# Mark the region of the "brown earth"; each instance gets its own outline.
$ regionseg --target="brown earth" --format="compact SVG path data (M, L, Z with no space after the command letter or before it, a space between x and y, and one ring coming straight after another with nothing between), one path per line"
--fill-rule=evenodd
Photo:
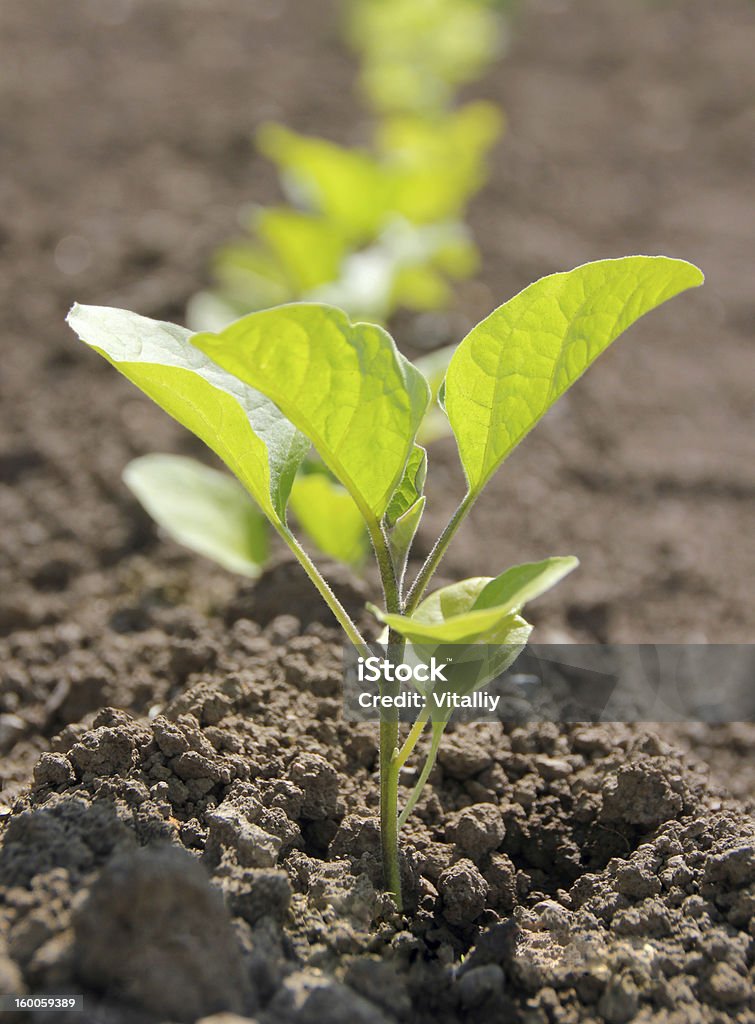
M275 198L275 180L251 149L250 131L265 118L353 142L369 127L349 91L355 69L338 41L330 6L279 0L69 0L0 5L0 294L3 300L0 449L0 625L3 671L0 687L0 992L85 991L89 1021L188 1020L226 1011L271 1021L435 1021L755 1021L752 975L754 873L752 727L464 727L451 735L405 843L409 913L401 922L379 894L374 821L376 795L374 730L339 719L338 640L294 570L280 565L253 588L161 541L124 491L119 474L130 457L153 449L199 453L194 443L68 333L61 320L73 298L180 320L187 297L203 283L211 248L233 231L238 204ZM581 571L537 608L538 639L750 642L752 629L752 319L751 271L755 216L751 199L755 7L747 0L583 0L579 2L527 2L508 57L474 90L505 105L510 126L471 218L485 258L481 280L464 288L452 314L406 327L412 345L429 336L443 344L536 276L605 256L658 251L691 259L706 270L707 285L636 326L509 461L451 551L445 573L465 575L552 553L578 553ZM460 479L450 442L435 448L424 547L451 510ZM344 597L358 614L373 585L343 578Z

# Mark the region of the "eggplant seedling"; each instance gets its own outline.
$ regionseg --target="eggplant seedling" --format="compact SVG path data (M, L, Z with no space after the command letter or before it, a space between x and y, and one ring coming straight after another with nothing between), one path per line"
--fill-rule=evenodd
M510 568L497 577L469 578L425 596L427 588L456 531L507 456L608 345L641 316L681 292L703 283L703 273L688 262L662 257L636 256L592 263L538 280L491 313L461 341L451 358L437 398L457 442L467 487L460 503L411 583L406 580L409 552L425 507L426 451L415 441L432 393L424 375L398 351L392 337L378 325L351 322L342 310L318 303L296 303L249 314L217 333L198 333L114 308L74 305L67 320L76 333L222 459L248 494L208 477L152 476L153 487L162 490L161 521L180 518L183 533L210 531L203 552L232 567L253 560L258 545L257 517L245 513L255 504L292 551L361 656L371 654L367 642L289 526L287 510L298 471L312 446L360 512L382 579L384 607L371 609L388 631L389 650L401 652L405 644L484 644L502 649L499 668L525 645L531 628L522 615L523 606L547 590L575 567L577 559L560 557ZM447 720L433 721L431 750L408 805L399 817L399 774L428 720L421 714L402 745L397 711L383 714L380 724L380 821L385 886L401 907L398 831L426 779ZM190 501L178 500L174 485L198 503L197 518L187 524ZM382 683L386 698L399 693L394 677Z

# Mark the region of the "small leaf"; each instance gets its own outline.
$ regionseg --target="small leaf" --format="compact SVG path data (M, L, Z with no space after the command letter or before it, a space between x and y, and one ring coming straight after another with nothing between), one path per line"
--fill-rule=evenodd
M202 439L227 465L247 489L267 516L276 524L284 522L286 505L296 471L310 445L268 398L237 380L214 363L193 345L195 335L173 324L152 320L127 311L108 307L82 306L76 304L67 316L68 323L81 339L96 350L175 419Z
M369 324L352 324L342 311L325 305L300 303L251 314L217 334L194 335L191 342L226 371L265 394L310 439L326 465L352 495L367 522L380 521L401 478L430 395L425 378L397 351L392 338L382 328Z
M354 501L348 492L323 472L297 476L292 489L290 505L301 527L323 553L352 566L358 566L363 563L369 551L369 541L361 514Z
M322 138L298 134L280 125L268 123L260 129L257 136L259 148L286 176L297 198L310 208L324 215L328 222L339 227L352 242L359 243L374 237L383 225L387 212L393 208L393 183L375 158L368 151L343 147Z
M424 448L415 444L410 454L402 478L391 499L386 512L386 522L389 527L393 526L404 513L412 507L423 493L427 472L427 454Z
M268 552L267 521L246 491L234 478L204 465L191 458L165 454L151 454L136 459L129 463L123 474L123 480L155 522L180 544L218 563L227 569L250 576L257 576Z
M664 257L636 257L599 261L541 279L498 308L467 335L450 361L443 398L472 495L477 495L500 464L556 401L572 385L608 345L641 316L686 289L701 285L704 275L690 263Z
M577 566L576 558L550 558L541 562L513 567L495 578L485 577L470 578L440 589L422 601L411 616L387 613L370 606L379 620L415 644L440 643L499 643L501 634L506 632L523 605L546 591Z
M473 606L473 610L496 608L518 609L547 591L578 566L578 558L571 556L554 557L535 563L527 563L510 568L487 584L480 593Z
M405 572L410 549L420 523L425 506L426 499L423 495L399 517L389 532L389 546L397 578L401 581Z

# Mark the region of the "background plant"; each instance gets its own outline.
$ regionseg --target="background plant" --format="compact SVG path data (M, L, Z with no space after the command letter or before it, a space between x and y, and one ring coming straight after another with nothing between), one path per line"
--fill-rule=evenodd
M388 630L387 644L398 658L407 640L428 647L452 643L485 644L499 648L501 667L526 643L531 628L521 614L523 607L573 569L577 560L560 557L512 568L497 576L464 580L424 597L426 589L454 534L501 463L599 354L640 316L703 279L699 269L681 260L641 256L597 262L539 280L490 314L463 339L452 356L437 398L454 434L468 489L411 585L405 581L408 553L425 506L426 452L415 440L432 394L425 376L398 351L391 336L379 325L352 322L344 312L324 304L296 303L250 314L216 333L199 333L108 307L75 306L68 317L73 330L169 413L203 440L228 466L254 502L294 554L359 653L368 653L367 642L287 523L287 512L295 477L311 446L346 492L364 522L380 572L385 607L372 609ZM385 884L401 906L398 829L419 793L416 788L400 818L398 811L399 770L411 753L428 719L421 716L402 745L397 714L383 715L380 726L380 812ZM216 478L206 477L196 483L201 514L216 532L205 553L244 560L256 542L245 537L242 492L219 494ZM418 785L425 781L447 721L432 723L432 746ZM183 531L192 496L184 481L186 500L180 503ZM168 523L173 491L159 512ZM382 691L395 694L398 684L385 682Z
M502 112L485 100L456 104L457 90L482 74L502 50L511 3L486 0L379 0L348 0L342 6L342 33L360 60L360 90L375 119L370 145L349 148L272 123L257 132L257 146L276 166L287 202L243 211L245 235L221 246L211 259L215 287L197 293L189 302L186 319L193 330L218 330L251 311L299 300L331 303L357 318L385 324L398 309L418 313L444 309L451 301L453 283L473 275L480 257L464 220L468 204L486 181L488 153L503 129ZM305 459L293 486L290 504L299 525L318 550L360 569L370 545L363 521L347 493L319 462ZM184 457L171 466L169 455L160 460L135 460L123 476L139 502L167 528L153 484L161 470L180 480L192 472ZM446 345L419 363L435 395L453 349ZM447 421L433 403L417 437L424 445L449 432ZM263 539L235 567L256 576L269 554L269 544ZM199 535L190 529L172 533L184 544L203 553Z

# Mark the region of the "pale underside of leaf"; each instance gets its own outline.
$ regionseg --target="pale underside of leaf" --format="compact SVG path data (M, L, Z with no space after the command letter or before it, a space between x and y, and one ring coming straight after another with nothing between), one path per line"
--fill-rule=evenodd
M349 491L369 524L380 520L404 472L429 396L428 385L420 373L398 352L392 339L382 328L368 324L352 324L341 310L315 303L298 303L250 314L219 333L195 335L193 343L227 371L268 396L311 441L327 466Z
M203 440L228 466L252 495L269 518L279 524L285 520L285 507L296 471L310 446L309 442L262 393L235 379L193 345L194 335L179 326L154 320L115 308L74 305L67 320L81 339L95 349L167 412Z
M267 521L257 505L236 479L187 457L164 454L148 454L130 462L123 473L124 481L148 513L177 542L235 572L256 577L267 556Z

